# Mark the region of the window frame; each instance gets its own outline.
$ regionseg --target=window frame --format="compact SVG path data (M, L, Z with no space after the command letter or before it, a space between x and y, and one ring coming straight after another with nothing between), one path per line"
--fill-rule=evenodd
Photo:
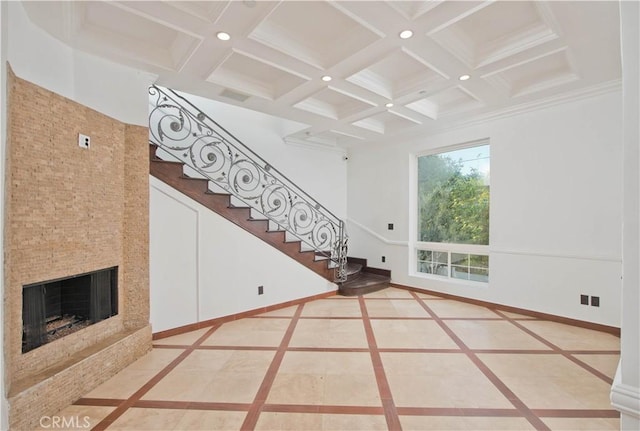
M409 189L411 194L410 203L410 215L409 266L409 275L415 277L452 283L481 287L489 286L490 280L490 244L485 245L419 241L420 210L419 206L418 161L420 157L440 154L468 148L491 145L489 137L458 144L433 148L412 155L411 159L410 176L411 183ZM470 280L451 277L451 257L452 253L479 255L487 256L489 260L487 268L489 276L487 281ZM418 251L433 251L447 253L447 276L422 272L418 270ZM491 234L488 241L491 242Z

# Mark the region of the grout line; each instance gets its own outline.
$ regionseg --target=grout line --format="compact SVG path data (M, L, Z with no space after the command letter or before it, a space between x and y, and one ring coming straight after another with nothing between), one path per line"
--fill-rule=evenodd
M158 344L152 344L152 348L156 349L180 349L184 350L189 348L191 346L187 345L166 345L162 344L156 345Z
M277 351L279 347L275 346L244 346L222 345L203 345L196 347L196 350L222 350L245 351Z
M594 409L593 410L587 409L533 409L532 411L536 414L541 417L570 418L620 418L620 412L616 410Z
M114 407L118 406L126 400L124 399L120 399L98 398L81 398L74 402L73 405L90 406L97 406Z
M531 409L510 390L487 365L482 362L474 352L469 349L466 345L444 321L440 319L422 299L412 292L412 294L422 307L430 314L450 338L466 353L468 357L488 379L502 394L506 398L511 402L522 415L527 420L539 431L549 431L550 429L540 418L533 413Z
M384 407L351 405L283 404L265 404L260 411L265 412L327 414L384 415ZM397 415L416 416L436 416L515 417L523 417L518 409L458 407L454 408L438 407L396 407ZM139 400L130 407L139 408L195 410L220 411L240 411L247 412L253 404L245 403L211 402L149 400ZM619 418L620 414L617 410L595 409L531 409L539 417L570 418ZM80 398L74 405L86 406L115 407L126 400L119 399Z
M504 317L507 321L552 349L574 363L610 385L613 384L613 379L593 367L573 356L556 345L547 340L543 337L526 327L518 322L514 321L504 314L497 310L493 310L497 315Z
M422 416L452 416L456 417L469 416L492 417L522 417L521 412L515 408L511 409L485 408L469 408L457 407L453 408L435 407L397 407L399 415Z
M196 347L206 340L210 335L218 329L222 325L218 325L212 327L207 331L187 349L159 372L125 401L121 403L118 407L92 428L92 431L103 431L109 426L137 402L162 379L168 374L194 351Z
M378 350L372 326L368 314L365 301L363 296L358 296L358 299L361 311L372 362L380 396L382 403L387 424L388 430L402 430L402 428L387 378L385 372L380 353Z
M275 380L279 368L281 364L294 331L304 307L304 303L299 304L292 318L270 365L260 386L256 394L253 402L241 426L241 430L246 431L254 430L263 407L264 406L269 392Z
M383 415L385 410L381 407L369 406L356 406L334 405L313 405L291 404L264 404L262 411L267 412L305 413L324 414L353 414L376 415Z
M165 409L199 410L232 411L242 411L247 412L250 408L252 404L244 403L212 402L177 401L155 400L140 400L135 402L132 407L142 408Z

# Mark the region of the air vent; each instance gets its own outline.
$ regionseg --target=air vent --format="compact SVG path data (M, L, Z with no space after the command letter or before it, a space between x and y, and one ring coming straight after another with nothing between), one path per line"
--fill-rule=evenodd
M220 96L226 97L237 101L242 102L246 101L250 96L228 89L226 89L220 93Z

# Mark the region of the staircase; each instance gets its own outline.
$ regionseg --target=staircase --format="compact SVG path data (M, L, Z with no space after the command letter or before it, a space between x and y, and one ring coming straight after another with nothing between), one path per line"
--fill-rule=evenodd
M391 274L390 270L368 267L366 259L355 258L349 257L347 261L347 280L339 284L339 294L345 296L353 296L366 294L381 290L388 287L391 279Z
M326 279L339 285L339 292L344 295L359 295L388 287L391 271L369 268L365 259L347 258L347 238L344 223L259 156L183 97L169 89L153 86L149 88L150 102L149 129L150 174L259 238Z
M347 281L347 238L344 222L337 217L195 106L174 91L152 85L149 90L150 100L149 128L150 174L261 239L331 282L340 283Z
M246 206L234 206L231 202L232 195L228 194L212 192L209 188L208 179L188 177L183 171L185 165L179 161L164 160L156 155L157 146L150 144L150 174L247 231L253 234L323 277L330 281L334 281L334 269L325 253L317 255L314 250L307 251L302 249L302 242L287 240L285 230L270 228L269 219L258 219L252 216L251 208Z

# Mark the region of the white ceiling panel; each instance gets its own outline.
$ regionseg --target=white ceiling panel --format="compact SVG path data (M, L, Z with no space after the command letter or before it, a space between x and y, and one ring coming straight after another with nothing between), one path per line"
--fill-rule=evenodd
M500 115L573 97L620 87L619 4L613 1L411 1L380 0L346 1L269 1L239 0L235 1L23 1L23 5L30 19L45 31L70 46L159 76L159 83L307 125L285 137L313 145L348 146L386 140L397 133L427 133L481 117ZM227 42L215 37L221 30L231 35ZM413 30L413 37L400 39L401 30ZM467 81L458 80L463 75L470 75Z

